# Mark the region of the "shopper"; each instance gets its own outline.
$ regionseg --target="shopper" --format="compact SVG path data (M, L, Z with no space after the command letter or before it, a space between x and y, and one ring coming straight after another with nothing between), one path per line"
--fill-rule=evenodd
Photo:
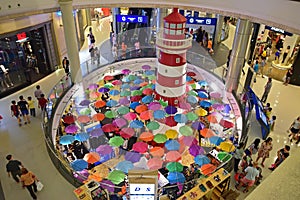
M261 157L262 159L261 166L264 167L264 162L266 158L269 158L270 151L271 151L273 147L272 142L272 138L270 137L268 137L261 145L258 151L258 155L256 161L257 163Z
M275 123L275 122L277 118L274 114L269 121L268 124L269 122L270 131L274 131Z
M298 118L294 120L289 129L288 132L290 132L289 136L290 140L291 143L296 135L297 136L298 133L299 135L300 129L300 115ZM298 144L300 139L299 140L299 136L296 143L297 144Z
M69 67L70 63L68 59L66 58L68 57L63 57L65 58L62 60L62 65L64 69L66 75L69 76L70 74L70 65Z
M246 186L246 187L243 192L245 193L249 191L249 188L253 186L257 178L259 178L260 173L258 169L257 168L258 164L257 162L253 162L253 166L248 166L245 170L246 175L244 176L246 177L242 178L238 186L236 186L236 189L239 190L242 186L244 183Z
M35 101L31 99L33 98L30 96L29 95L27 99L28 105L28 107L30 111L30 115L34 117L36 116L35 105Z
M244 155L244 144L245 143L241 142L236 149L233 156L234 158L234 172L237 173L239 168L239 164L242 159Z
M43 92L40 87L40 85L37 85L36 88L35 92L34 90L34 95L37 99L38 100L41 96L42 93L43 95Z
M30 124L30 119L28 107L28 103L24 98L22 95L20 97L19 95L19 100L17 104L22 115L23 116L24 124L28 124L26 123Z
M293 74L293 67L291 67L287 72L284 79L284 83L283 84L287 86L289 84L291 77Z
M40 107L42 111L45 111L46 110L46 106L48 101L45 97L44 94L41 94L41 99L40 97L38 104L39 102L39 109Z
M21 162L17 160L13 160L12 154L11 156L10 154L6 156L6 158L8 161L8 163L6 165L6 170L8 174L9 177L12 176L14 180L18 183L20 182L19 178L21 175L21 167L23 167L22 163Z
M12 116L13 117L14 115L17 119L19 126L22 126L20 115L20 111L19 110L18 105L17 105L15 100L12 100L11 102L11 106L10 108Z
M257 137L252 144L245 150L245 154L252 158L252 155L254 155L258 152L260 141L259 137L258 139Z
M265 103L270 92L272 85L272 78L268 78L268 80L265 86L264 87L264 92L261 99L261 102Z
M22 187L24 188L26 187L30 194L33 199L37 199L37 197L35 193L37 192L37 186L35 180L36 182L37 178L33 173L29 171L25 168L23 167L21 170L22 175L21 176Z
M285 146L285 147L279 150L278 149L277 155L277 159L276 157L275 163L270 166L269 169L273 171L275 169L289 156L290 146L286 145Z
M256 60L254 66L253 65L254 75L254 83L256 83L256 77L259 70L259 62L260 61Z

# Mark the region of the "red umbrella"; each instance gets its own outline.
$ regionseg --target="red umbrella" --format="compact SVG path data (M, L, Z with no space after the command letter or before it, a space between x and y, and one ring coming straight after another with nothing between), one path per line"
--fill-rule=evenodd
M169 116L165 118L165 124L168 126L173 127L177 125L178 123L174 120L174 116Z
M131 138L134 134L135 132L133 128L122 128L120 132L120 136L121 136L126 139L127 139Z
M135 110L137 113L141 113L148 110L148 109L147 105L140 105L136 107Z
M201 130L200 129L200 133L203 137L208 138L213 137L211 136L215 136L217 135L213 132L215 131L210 130L212 129L205 128Z
M91 120L89 116L85 115L81 115L83 116L79 116L77 120L82 123L86 123L90 121Z
M150 159L147 163L148 168L153 170L157 170L161 168L162 168L163 161L159 158L154 158Z
M72 115L68 115L63 117L63 121L67 124L71 124L75 123L76 117Z
M166 155L166 161L173 162L178 162L181 158L181 154L177 151L169 151Z
M153 90L150 88L146 88L141 92L145 95L152 95L153 94Z
M92 117L93 120L96 121L102 121L105 117L106 116L102 113L96 113L98 114L94 114Z
M107 133L116 131L117 129L117 127L115 125L111 124L105 124L102 128L103 132L107 132Z
M99 100L94 103L95 108L101 108L105 106L106 106L106 102L101 100Z
M142 96L138 96L140 95L136 96L132 96L130 97L130 101L135 102L137 102L141 100L142 98Z
M192 72L187 72L187 76L196 76L196 73Z
M144 141L147 142L153 140L154 136L151 132L143 132L139 137L139 139Z
M148 148L148 144L143 142L135 142L137 143L133 144L133 148L132 149L137 152L142 153L143 153L147 152Z
M124 117L124 118L128 120L132 120L136 119L137 115L135 113L131 112L128 113L122 116Z
M112 81L112 84L115 85L121 85L122 83L123 82L119 80L116 80Z
M206 176L213 173L216 169L217 167L215 165L209 164L204 164L201 168L201 173Z
M222 119L219 124L225 128L230 128L234 127L234 123L226 120Z
M164 156L165 153L163 148L161 147L152 147L154 148L150 149L150 154L154 157L160 157Z
M147 111L143 111L140 115L140 119L144 120L148 120L152 118L153 114L153 111L151 110L145 110Z
M105 81L109 81L114 79L114 76L108 75L107 75L103 78Z

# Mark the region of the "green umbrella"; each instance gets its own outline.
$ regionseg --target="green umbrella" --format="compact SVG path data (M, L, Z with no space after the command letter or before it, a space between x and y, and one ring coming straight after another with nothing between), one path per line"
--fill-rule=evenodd
M156 76L155 75L151 75L147 78L150 80L155 80L156 78Z
M131 95L134 96L138 96L142 95L142 91L138 90L135 90L131 92Z
M191 89L188 93L188 95L197 96L198 96L198 93L196 91L192 90Z
M146 125L148 129L153 130L157 130L160 126L158 122L152 121L150 122Z
M127 78L131 81L133 81L137 79L137 77L136 76L131 74L132 75L127 76Z
M196 84L194 83L189 85L194 89L196 89Z
M121 106L123 107L119 107L117 110L118 113L122 115L127 114L129 112L129 108L125 106Z
M169 172L181 172L183 171L183 167L181 163L177 162L169 162L168 164L167 162L166 168L167 168Z
M115 86L111 83L107 83L103 86L106 88L113 88Z
M217 156L219 159L220 160L223 162L225 162L229 160L230 158L231 160L232 155L228 154L230 153L224 152L219 152Z
M159 102L161 105L161 106L166 107L168 104L168 102L166 102L160 99Z
M131 92L127 90L123 90L122 92L121 90L120 96L122 97L126 97L131 95Z
M193 135L193 131L191 127L185 125L185 126L180 127L179 130L180 133L185 136L192 136Z
M164 134L157 134L155 135L153 140L157 143L165 143L167 140L167 136Z
M187 120L193 121L198 119L200 117L198 115L192 112L190 112L186 114L186 117L189 119Z
M82 115L89 115L91 112L92 111L88 108L85 108L81 109L79 113Z
M85 94L89 95L91 91L88 89L86 91L85 89Z
M124 172L123 172L119 170L115 170L113 171L108 174L108 178L107 179L111 181L113 183L117 185L124 181L125 176Z
M142 91L147 88L152 88L152 84L153 86L152 82L151 84L149 84L140 88L141 92Z
M124 139L122 137L118 136L116 136L112 137L109 141L109 143L111 146L118 147L122 145L123 145Z
M106 111L105 114L105 116L108 118L114 118L118 115L117 112L109 110L110 111Z

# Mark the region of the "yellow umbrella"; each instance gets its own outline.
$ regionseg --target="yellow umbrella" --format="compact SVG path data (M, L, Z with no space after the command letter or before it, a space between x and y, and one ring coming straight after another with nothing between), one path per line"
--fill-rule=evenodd
M99 81L98 84L100 86L104 86L105 82L103 79Z
M178 137L178 132L176 130L170 129L166 131L165 134L166 135L168 139L174 139Z
M182 155L182 165L187 166L189 166L194 163L194 157L187 151L185 151Z
M104 165L105 164L101 164L93 168L93 174L97 174L98 175L102 178L107 178L109 173L109 169L108 166Z
M233 152L235 149L235 147L233 143L229 141L224 141L226 142L221 142L219 146L220 149L227 152Z
M206 110L202 108L199 108L195 110L195 113L199 116L206 116L207 115L207 111Z

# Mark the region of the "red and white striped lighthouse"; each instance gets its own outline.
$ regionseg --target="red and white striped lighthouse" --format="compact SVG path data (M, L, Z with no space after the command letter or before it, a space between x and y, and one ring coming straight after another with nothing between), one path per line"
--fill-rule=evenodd
M156 79L155 96L157 100L161 99L168 102L168 105L172 105L177 106L179 101L183 100L183 98L186 92L186 53L187 49L191 47L192 43L192 37L189 33L185 33L186 18L178 13L178 9L174 8L172 13L164 18L164 28L157 34L156 44L159 56L158 60L157 75Z

